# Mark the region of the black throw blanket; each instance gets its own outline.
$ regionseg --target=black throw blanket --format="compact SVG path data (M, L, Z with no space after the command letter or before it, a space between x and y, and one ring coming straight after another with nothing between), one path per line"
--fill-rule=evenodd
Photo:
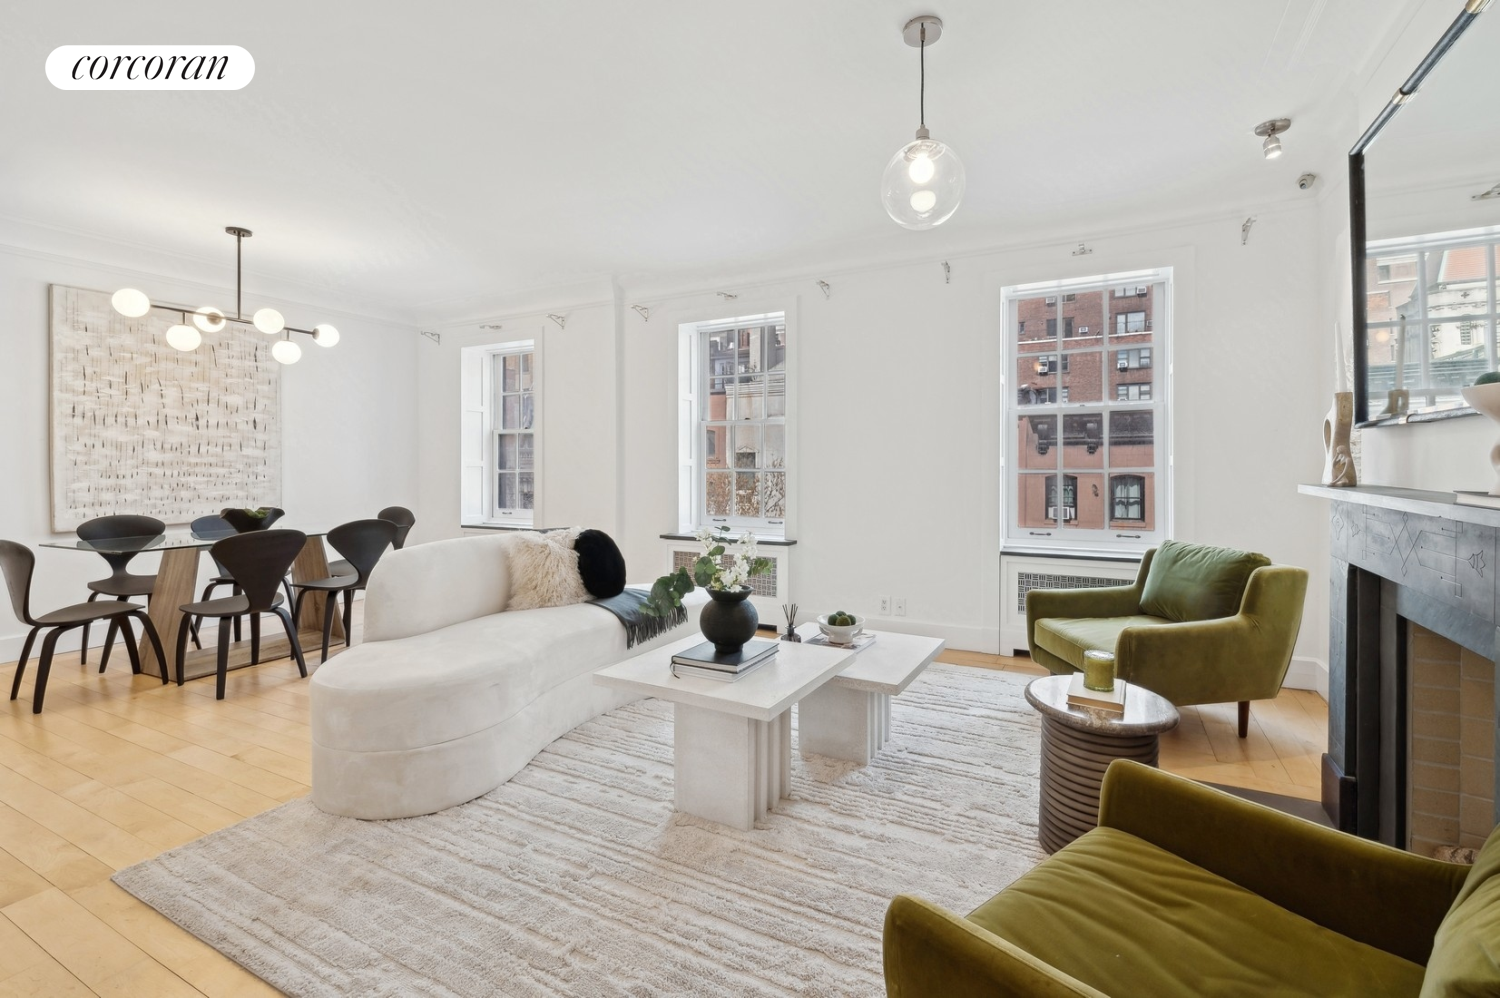
M686 608L677 607L669 617L650 616L642 611L647 604L648 594L644 591L627 588L616 596L591 600L592 604L606 609L619 619L627 634L627 647L633 648L636 644L649 641L671 629L687 621Z

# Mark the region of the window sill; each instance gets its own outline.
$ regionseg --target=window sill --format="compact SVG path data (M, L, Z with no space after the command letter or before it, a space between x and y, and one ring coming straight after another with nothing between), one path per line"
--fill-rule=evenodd
M757 535L756 540L758 545L775 546L794 546L798 541L781 537L772 537ZM658 536L662 539L685 541L697 541L696 535L687 533L664 533Z
M558 528L539 528L529 524L485 522L473 522L469 523L461 523L461 529L481 529L486 530L531 532L532 531L544 531L548 529L560 529Z
M1355 424L1360 429L1406 425L1412 423L1434 422L1480 414L1476 410L1465 405L1438 410L1412 412L1394 416L1386 416Z
M1070 560L1102 561L1128 563L1139 563L1144 555L1145 548L1138 551L1117 549L1097 549L1042 547L1019 545L1007 545L1002 547L1000 554L1004 556L1043 558Z

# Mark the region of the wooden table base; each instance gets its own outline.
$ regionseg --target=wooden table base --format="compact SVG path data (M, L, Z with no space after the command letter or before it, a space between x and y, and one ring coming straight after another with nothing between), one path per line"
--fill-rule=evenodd
M1097 826L1100 789L1105 770L1114 759L1130 759L1154 766L1158 764L1159 738L1157 734L1124 737L1080 731L1057 722L1044 715L1041 736L1041 779L1039 825L1039 841L1051 853Z
M200 548L173 548L163 552L155 589L150 599L149 615L159 635L163 649L168 656L173 655L179 632L185 622L179 607L198 600L197 586ZM307 598L302 620L298 621L301 644L310 666L316 663L322 644L321 626L327 595L313 594ZM322 537L309 537L292 567L293 581L301 582L328 577L328 564ZM291 655L285 637L272 637L282 629L274 618L262 618L262 663ZM185 660L185 677L194 678L216 672L216 651L212 646L199 650L190 650ZM163 668L149 642L141 643L142 672L160 678ZM242 668L250 664L250 647L248 641L239 641L230 648L229 669ZM344 647L345 637L340 613L335 612L333 634L340 650ZM167 663L166 673L175 680L175 663Z

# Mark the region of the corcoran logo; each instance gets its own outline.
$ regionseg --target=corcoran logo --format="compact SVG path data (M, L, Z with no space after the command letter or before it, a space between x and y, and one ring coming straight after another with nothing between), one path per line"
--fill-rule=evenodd
M66 45L53 49L46 61L46 75L55 87L65 90L238 90L247 85L254 76L255 62L250 53L238 45L163 45L141 46L111 45Z

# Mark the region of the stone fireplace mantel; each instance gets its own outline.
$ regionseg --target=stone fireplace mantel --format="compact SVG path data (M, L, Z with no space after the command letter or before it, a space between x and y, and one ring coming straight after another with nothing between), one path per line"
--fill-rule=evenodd
M1500 556L1500 510L1458 504L1452 493L1374 486L1339 488L1303 484L1298 492L1330 500L1329 747L1323 758L1323 805L1338 827L1363 836L1406 847L1408 685L1405 622L1413 622L1492 662L1500 660L1500 588L1495 585ZM1500 712L1496 712L1494 743L1500 747Z

